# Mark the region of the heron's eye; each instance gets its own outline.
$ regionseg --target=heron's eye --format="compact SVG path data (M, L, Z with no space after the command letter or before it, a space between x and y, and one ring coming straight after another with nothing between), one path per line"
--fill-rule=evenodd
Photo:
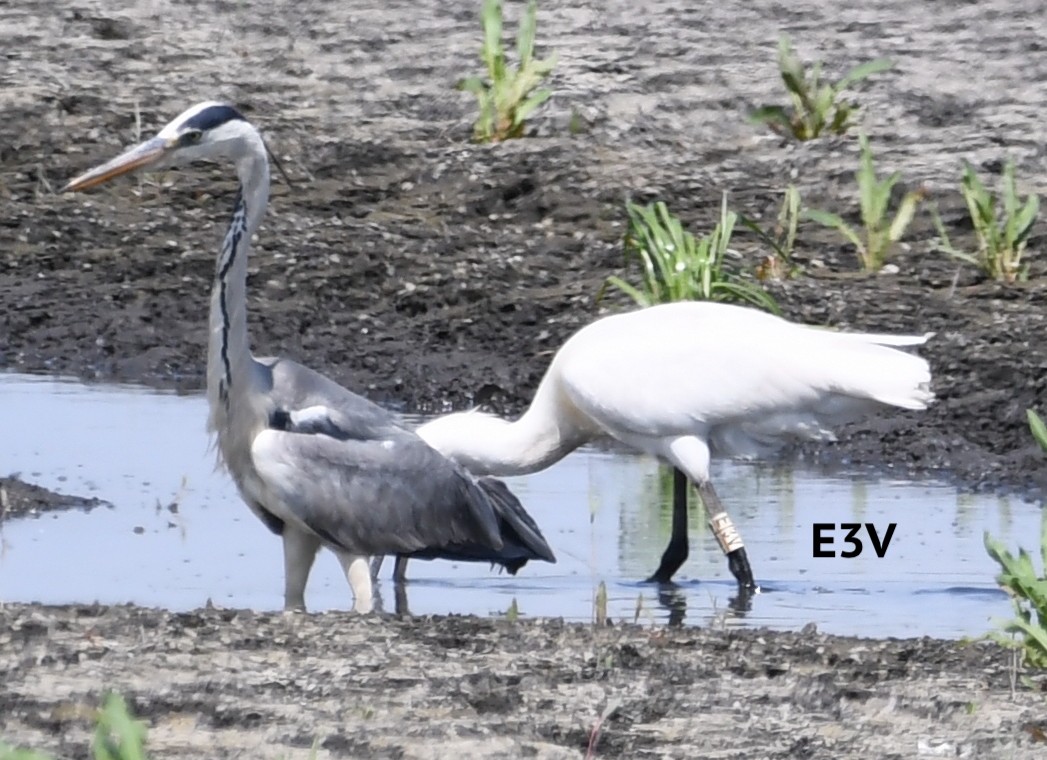
M182 134L180 139L183 146L188 146L198 144L201 140L203 136L203 132L199 130L189 130Z

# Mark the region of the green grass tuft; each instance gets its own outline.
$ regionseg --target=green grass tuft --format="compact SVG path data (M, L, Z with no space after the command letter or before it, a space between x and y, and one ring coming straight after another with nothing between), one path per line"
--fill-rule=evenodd
M551 89L537 89L539 84L550 75L556 63L555 54L549 58L540 60L534 57L537 6L535 0L529 2L520 23L516 41L518 66L513 69L507 62L502 40L503 13L501 0L484 0L481 16L484 37L481 56L487 70L487 79L471 77L462 80L458 85L459 89L473 94L478 100L479 114L474 125L474 139L479 142L494 142L523 136L526 119L541 105L551 97Z
M969 164L965 162L961 183L961 189L978 242L978 250L973 253L957 250L951 243L940 219L935 212L935 221L943 249L954 258L976 266L994 280L1009 282L1025 279L1027 272L1021 261L1039 209L1039 197L1034 193L1022 200L1017 191L1014 162L1009 160L1004 169L1002 190L999 196L990 193Z
M894 246L903 236L924 197L923 190L906 192L892 217L889 212L892 190L901 178L897 171L882 180L877 177L871 149L867 138L862 134L859 139L860 147L859 167L856 174L859 191L860 209L863 227L859 231L848 225L839 215L809 208L805 213L806 217L824 225L839 230L856 248L863 270L870 272L878 271L892 255Z
M1001 571L996 577L997 582L1010 595L1015 615L1011 620L1001 622L999 630L990 633L990 637L1007 647L1020 649L1026 665L1035 668L1047 668L1047 563L1047 511L1041 522L1040 546L1041 569L1038 573L1029 554L1020 547L1017 557L986 532L983 537L987 554L1000 565ZM1032 434L1043 450L1047 453L1047 427L1034 411L1028 409L1027 414ZM1021 637L1016 641L1014 635Z
M876 59L854 67L835 83L822 82L822 62L817 62L808 70L793 51L788 36L782 35L779 41L778 54L779 71L791 102L791 107L775 105L759 107L750 114L750 120L768 127L779 134L790 136L800 141L813 139L827 132L836 135L845 134L853 124L853 118L858 108L856 103L843 100L839 97L845 89L873 75L890 69L894 64L888 59Z
M737 214L728 210L726 193L722 201L719 221L710 234L698 239L684 228L678 218L661 202L646 206L628 203L629 227L625 240L626 261L638 260L642 273L642 284L638 287L616 276L609 277L605 286L611 285L625 293L641 306L687 300L733 301L751 304L775 313L779 311L775 300L757 284L749 282L725 269L725 258L737 218Z

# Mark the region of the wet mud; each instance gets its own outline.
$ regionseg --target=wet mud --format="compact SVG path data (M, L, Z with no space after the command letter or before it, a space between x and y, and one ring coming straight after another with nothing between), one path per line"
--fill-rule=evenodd
M75 496L58 493L25 481L16 476L0 477L0 525L6 519L38 515L45 512L72 509L81 509L87 511L107 503L97 498Z
M1021 688L1012 693L1010 655L992 644L943 642L930 639L875 641L822 635L585 625L548 621L363 617L342 613L283 615L209 609L179 614L147 608L7 606L0 610L0 727L8 740L45 748L63 757L83 757L92 715L105 687L119 690L149 727L152 758L307 758L315 742L318 758L584 758L806 758L832 760L927 757L1034 758L1044 752L1043 695Z

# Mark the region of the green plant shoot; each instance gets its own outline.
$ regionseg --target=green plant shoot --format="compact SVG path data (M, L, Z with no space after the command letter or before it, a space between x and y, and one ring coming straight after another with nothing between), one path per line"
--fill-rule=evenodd
M773 298L757 284L750 283L725 270L724 264L737 215L728 209L726 193L722 200L719 221L711 233L699 239L683 228L678 218L669 211L663 201L647 206L627 205L630 224L625 240L626 259L636 258L640 263L643 280L640 288L612 275L607 282L625 293L641 306L685 300L745 301L778 314L777 305Z
M860 209L863 227L861 231L854 229L838 215L819 210L809 209L804 213L806 217L824 225L839 230L857 250L863 271L878 271L892 254L894 245L901 239L912 220L924 196L923 190L911 191L905 194L893 216L888 213L893 187L902 179L897 171L881 181L876 175L871 148L866 137L862 134L859 139L860 147L859 167L856 174L859 191Z
M1027 412L1027 417L1031 432L1034 438L1044 452L1047 452L1047 426L1035 411L1029 409Z
M123 698L116 694L110 693L105 696L102 708L96 713L95 726L91 747L93 760L148 760L145 752L146 730L144 723L135 719ZM48 756L31 750L23 749L15 749L0 743L0 760L51 760Z
M144 724L132 716L123 697L110 692L106 697L98 717L92 745L95 760L146 760L145 748L146 732Z
M515 69L508 65L502 42L503 13L501 0L484 0L481 16L484 36L481 58L487 70L488 80L477 77L464 78L458 85L459 89L473 94L478 100L479 114L474 126L474 138L480 142L493 142L522 136L526 119L552 95L549 89L535 89L552 71L556 62L555 54L549 58L541 60L534 58L537 7L535 0L530 0L521 19L516 40L518 65Z
M984 542L987 553L1000 565L1001 571L996 577L997 582L1010 595L1016 617L1001 624L1001 630L989 634L998 642L1009 647L1020 646L1027 665L1038 668L1047 668L1047 578L1043 572L1037 574L1030 555L1022 548L1016 558L998 541L985 532ZM1028 409L1027 416L1031 432L1043 451L1047 453L1047 426L1034 410ZM1047 511L1041 522L1040 550L1042 568L1047 572ZM1017 643L1003 633L1021 635L1021 641Z
M973 253L957 250L952 244L939 217L935 213L935 222L944 250L953 257L978 267L990 277L998 281L1012 282L1026 277L1026 269L1021 262L1033 225L1038 215L1039 197L1034 193L1022 200L1017 192L1014 160L1007 162L1004 170L1001 197L990 193L969 164L965 162L961 183L961 189L978 243L978 250Z
M778 54L779 72L791 101L791 107L773 105L758 108L750 114L751 121L765 125L777 133L791 136L799 140L813 139L826 132L838 135L845 134L853 124L852 119L858 107L856 103L839 100L841 93L849 87L873 75L890 69L894 64L888 59L876 59L854 67L834 84L822 81L821 62L816 62L808 71L793 51L788 37L784 35L779 39Z
M765 244L773 250L773 254L767 255L761 262L757 269L757 278L761 280L780 280L794 277L802 269L792 260L802 205L801 196L795 186L791 185L784 192L774 229L770 231L764 230L752 219L744 215L739 216L740 223L754 233Z
M1047 581L1042 572L1037 573L1030 555L1021 548L1016 558L998 541L992 538L985 532L984 543L989 556L1000 565L1001 571L996 577L997 582L1011 597L1015 615L1011 620L1001 622L1001 629L989 635L1005 646L1020 646L1027 665L1037 668L1047 668ZM1042 567L1047 567L1047 512L1041 524L1040 548ZM1022 640L1016 644L1013 639L1002 634L1018 634Z

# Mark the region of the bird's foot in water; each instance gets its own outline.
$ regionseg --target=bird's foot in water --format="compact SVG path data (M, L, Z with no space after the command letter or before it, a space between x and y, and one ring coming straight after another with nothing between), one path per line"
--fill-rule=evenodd
M729 570L738 582L740 594L744 593L751 597L752 595L760 592L760 587L756 584L744 546L740 546L727 554Z
M728 560L729 569L739 584L739 590L751 594L759 592L759 588L755 582L744 545L740 535L727 513L723 511L710 518L709 524L717 541Z
M656 571L644 581L648 583L653 583L661 585L672 584L672 579L675 574L688 558L689 552L688 541L671 541L664 553Z
M648 583L666 586L675 586L673 579L676 569L668 570L661 565L653 574L645 579L643 583Z

